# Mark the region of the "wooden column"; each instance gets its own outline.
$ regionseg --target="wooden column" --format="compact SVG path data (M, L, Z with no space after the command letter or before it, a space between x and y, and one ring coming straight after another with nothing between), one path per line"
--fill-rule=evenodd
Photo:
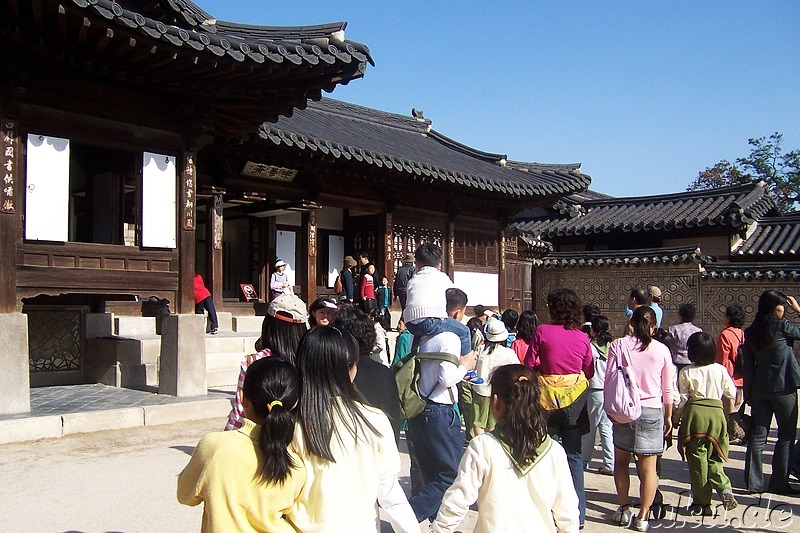
M298 271L301 278L301 287L302 295L308 305L317 298L316 287L317 251L317 232L316 209L311 209L303 213L302 218L302 228L301 245L297 259L301 263L301 267Z
M215 306L221 305L223 298L223 217L222 194L215 194L207 201L206 210L207 214L206 229L206 283L212 294Z
M392 286L394 281L394 255L393 232L393 218L391 212L385 212L379 218L378 230L381 237L381 241L378 245L378 257L375 258L375 264L378 276L386 276L389 280L389 285ZM376 287L379 283L381 279L376 279Z
M18 231L18 211L21 207L19 201L23 184L20 172L22 155L20 151L17 135L18 121L11 119L0 119L0 170L0 313L17 313L16 268L16 247Z
M506 263L505 259L506 239L504 230L502 226L498 233L498 305L501 312L507 307L506 282Z
M454 279L455 269L455 262L454 258L455 254L455 224L453 218L449 218L447 224L447 229L445 237L443 264L442 270L446 272L451 279Z
M179 263L179 276L177 302L177 311L181 314L194 313L194 289L196 234L196 178L195 153L187 151L183 153L183 161L182 170L179 175L180 182L177 206L180 225L178 241Z

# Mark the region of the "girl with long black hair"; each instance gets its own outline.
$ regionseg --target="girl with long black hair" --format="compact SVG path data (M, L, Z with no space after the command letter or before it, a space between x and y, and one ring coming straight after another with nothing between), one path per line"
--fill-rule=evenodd
M180 503L192 506L204 503L202 532L252 531L295 532L293 528L285 518L299 495L306 478L305 468L298 456L287 449L294 435L295 420L291 412L297 404L300 391L300 384L297 372L291 364L279 358L269 358L256 361L248 367L244 383L242 398L245 417L237 430L211 433L202 438L195 450L189 463L178 477L177 499Z
M793 342L800 339L800 327L785 318L786 306L800 314L800 306L795 299L780 292L769 290L760 296L756 315L752 323L745 331L745 341L743 347L743 390L744 400L751 405L751 429L745 460L745 482L748 490L757 493L765 491L762 458L773 415L777 421L778 431L772 459L772 473L767 490L772 493L796 495L800 492L789 485L789 462L796 431L798 415L797 390L800 386L800 367L792 349Z
M399 454L390 422L382 411L365 405L364 398L352 382L357 372L359 345L352 335L334 326L311 329L302 340L298 349L298 366L302 382L302 393L299 408L299 420L292 447L302 458L308 474L307 482L289 518L297 529L305 532L342 530L365 531L378 529L380 520L377 511L376 502L383 508L396 531L419 532L419 525L397 479L401 467Z

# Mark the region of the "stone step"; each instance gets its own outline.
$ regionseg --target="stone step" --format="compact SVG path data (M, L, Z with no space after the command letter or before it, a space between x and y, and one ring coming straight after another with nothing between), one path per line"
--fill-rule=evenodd
M125 337L131 336L152 335L156 335L156 317L122 316L114 316L114 334Z
M235 352L229 353L215 353L207 354L206 360L207 378L207 387L217 387L236 386L238 381L241 361L246 354Z
M244 332L260 334L264 317L262 316L233 316L233 322L232 327L233 331L241 333Z
M229 353L234 352L243 353L253 353L255 350L255 343L259 335L245 335L223 332L215 336L205 335L205 345L207 354L216 353Z

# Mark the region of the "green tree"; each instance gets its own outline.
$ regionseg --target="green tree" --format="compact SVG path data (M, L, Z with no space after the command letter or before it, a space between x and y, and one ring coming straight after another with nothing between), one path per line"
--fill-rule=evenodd
M751 153L746 157L738 158L734 164L724 160L700 172L695 180L687 186L687 190L702 190L746 183L752 181L764 181L781 211L788 212L797 210L800 205L800 150L783 151L783 134L776 132L768 137L750 138L747 143L751 146Z
M705 190L747 183L752 181L752 177L746 174L738 167L734 164L726 160L722 160L712 167L708 167L699 173L697 177L687 188L687 190Z

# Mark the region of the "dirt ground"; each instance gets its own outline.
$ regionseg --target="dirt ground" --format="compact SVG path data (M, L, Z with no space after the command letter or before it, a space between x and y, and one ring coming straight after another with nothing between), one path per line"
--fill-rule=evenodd
M175 499L176 478L187 462L195 444L207 432L221 429L224 420L202 420L166 426L156 426L69 436L63 438L0 446L0 531L17 533L56 532L163 532L178 533L199 531L202 509L182 506ZM704 520L686 517L681 513L651 524L652 530L693 531L706 528L723 531L800 531L800 521L794 517L800 510L800 498L775 497L758 499L735 490L741 506L727 515ZM619 527L608 524L608 517L616 506L616 496L612 478L589 471L586 475L587 499L587 521L585 531L620 531ZM665 474L661 486L668 503L687 506L688 472L673 447L664 457ZM733 447L727 471L736 490L742 486L743 447ZM471 512L459 530L468 533L472 531L476 513ZM403 454L404 467L402 483L407 486L408 456ZM771 447L768 443L765 463L769 463ZM638 489L634 477L632 495ZM349 531L343 523L340 531ZM385 524L384 531L392 530Z

